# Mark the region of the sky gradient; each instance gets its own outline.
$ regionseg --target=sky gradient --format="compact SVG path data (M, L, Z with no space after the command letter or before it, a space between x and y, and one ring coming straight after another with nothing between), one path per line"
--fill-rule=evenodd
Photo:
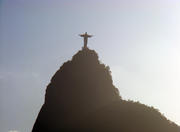
M45 90L51 78L63 63L71 58L83 46L83 42L82 38L78 37L78 34L87 32L95 36L89 40L88 47L97 51L100 61L110 66L112 74L114 85L118 88L123 99L138 101L149 106L155 107L169 119L180 125L180 106L179 102L180 98L179 94L180 92L180 1L178 0L91 0L12 0L0 0L0 103L1 107L0 112L0 131L5 132L13 130L24 132L31 131L33 124L44 101Z

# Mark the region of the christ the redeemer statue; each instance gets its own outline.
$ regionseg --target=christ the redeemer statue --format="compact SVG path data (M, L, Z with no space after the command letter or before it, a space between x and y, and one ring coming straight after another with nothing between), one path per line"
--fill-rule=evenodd
M92 37L92 35L88 35L86 31L85 34L80 34L79 36L83 37L84 39L84 47L82 48L87 48L88 38Z

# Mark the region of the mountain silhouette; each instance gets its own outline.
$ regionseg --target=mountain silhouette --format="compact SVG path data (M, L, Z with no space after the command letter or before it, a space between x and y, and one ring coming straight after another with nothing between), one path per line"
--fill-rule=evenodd
M96 52L87 48L84 48L81 50L72 57L72 60L65 62L55 74L52 78L50 83L47 87L45 97L45 101L39 113L33 128L32 132L55 132L80 131L99 132L104 131L111 132L115 131L116 132L180 132L180 127L174 123L168 120L157 110L151 107L141 104L137 102L121 100L118 89L113 85L111 74L109 67L104 65L98 60L98 56Z

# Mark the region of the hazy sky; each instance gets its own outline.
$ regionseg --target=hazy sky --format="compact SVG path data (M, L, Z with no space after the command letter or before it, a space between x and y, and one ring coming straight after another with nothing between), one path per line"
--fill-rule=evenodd
M123 99L131 99L155 107L169 119L180 125L180 38L180 0L0 0L0 131L5 132L16 130L22 132L29 132L32 128L38 113L44 101L45 90L51 78L63 63L71 58L82 46L83 40L77 35L86 31L95 36L89 40L89 47L97 51L102 62L110 66L112 73L114 85L118 88Z

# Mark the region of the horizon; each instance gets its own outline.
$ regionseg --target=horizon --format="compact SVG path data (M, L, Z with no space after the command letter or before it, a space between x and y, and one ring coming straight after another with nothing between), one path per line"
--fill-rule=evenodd
M180 21L179 8L180 2L173 0L160 0L144 1L138 0L132 1L114 0L110 1L106 0L103 3L99 0L88 0L84 1L80 0L75 1L41 0L38 1L34 0L30 1L20 0L1 0L0 5L0 61L0 92L2 108L0 112L1 117L0 122L0 127L1 131L16 131L23 132L31 130L40 109L44 101L44 96L46 87L49 83L51 78L63 63L71 59L74 54L82 48L83 44L83 39L77 35L86 32L94 35L88 42L88 47L94 50L98 53L100 61L111 68L113 83L118 89L122 98L128 100L138 101L149 106L152 106L160 111L165 117L179 125L180 125L180 106L178 104L180 89Z

